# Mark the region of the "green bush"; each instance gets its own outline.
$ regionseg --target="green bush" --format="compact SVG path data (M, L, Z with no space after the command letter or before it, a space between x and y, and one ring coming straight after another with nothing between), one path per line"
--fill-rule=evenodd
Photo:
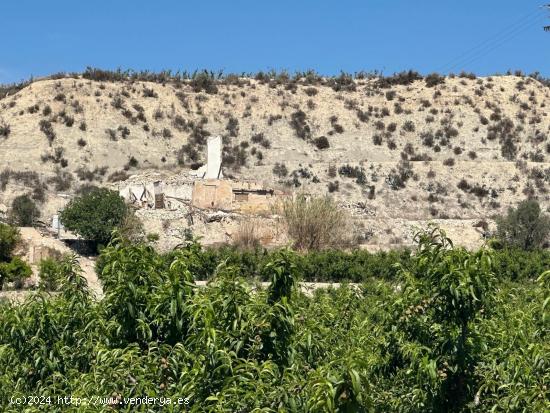
M425 82L427 87L433 87L440 84L445 83L445 77L440 75L436 73L428 74L425 78Z
M494 272L501 278L516 281L535 280L539 275L550 268L550 250L536 250L528 251L517 248L507 248L495 251L493 255Z
M59 287L61 279L62 269L62 265L60 261L50 258L45 258L40 261L38 266L39 270L39 277L40 279L39 284L40 288L42 288L48 291L56 291Z
M349 253L337 250L332 250L316 252L311 252L300 257L298 263L303 281L336 282L353 282L358 283L365 282L372 278L391 279L395 279L398 270L396 266L399 263L406 267L410 259L411 251L406 249L387 252L368 253L370 252L360 250Z
M297 256L296 261L302 281L313 282L350 282L359 283L368 282L372 279L397 280L400 267L406 268L410 265L413 253L410 249L405 248L400 250L381 251L373 253L363 250L355 250L348 252L330 249L321 251L311 251ZM277 251L270 251L260 248L249 250L243 250L230 246L203 249L200 245L195 244L191 270L197 280L207 280L212 278L218 265L224 262L228 265L238 267L249 278L255 278L266 281L262 276L262 268L272 257ZM518 249L500 249L494 251L492 257L493 272L502 280L520 281L529 279L534 280L543 272L550 267L550 251L546 250L525 251ZM175 252L170 252L163 255L163 261L167 263L173 259Z
M540 206L536 200L525 200L520 203L517 208L510 208L506 216L502 217L497 217L497 233L499 238L508 245L527 250L531 250L542 247L547 241L550 230L550 217L542 213Z
M86 239L94 242L96 246L107 245L111 238L113 230L120 227L128 213L127 206L117 192L102 188L93 188L85 194L70 201L60 215L60 219L65 228L76 233Z
M0 262L5 262L10 260L14 249L21 240L21 236L19 230L15 227L6 224L0 223Z
M10 214L10 220L14 225L24 227L28 227L33 226L36 221L40 216L40 212L34 201L27 195L22 195L17 197L13 200L11 209Z
M32 271L29 265L22 260L18 257L14 257L8 262L4 262L0 263L0 289L1 291L5 282L14 282L17 289L23 287L24 280L28 278L32 275Z
M205 71L196 74L191 80L190 84L194 92L199 92L203 91L209 94L217 94L218 90L215 79L212 74Z

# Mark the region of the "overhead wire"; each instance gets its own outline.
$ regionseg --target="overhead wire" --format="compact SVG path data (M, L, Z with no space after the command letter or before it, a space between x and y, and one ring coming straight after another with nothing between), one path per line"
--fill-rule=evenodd
M450 71L456 68L460 67L463 69L472 63L487 55L494 50L502 46L518 36L527 30L531 28L534 23L542 19L543 16L539 16L534 20L512 32L507 36L500 39L487 46L487 47L477 52L465 60L460 61L455 64L448 69Z
M475 46L464 52L455 58L449 61L444 65L439 67L438 70L444 72L449 71L462 64L462 62L467 61L481 54L486 54L486 50L493 50L493 45L500 43L503 39L507 41L513 38L517 34L529 27L537 20L543 17L540 8L535 11L530 12L524 15L513 23L500 30L500 31L481 42Z
M538 14L539 14L540 10L536 10L528 13L524 15L519 19L499 31L471 48L465 51L456 57L449 61L444 65L439 68L439 70L448 68L453 65L457 62L468 57L469 54L475 53L481 48L505 35L510 31L516 30L518 26L522 26L526 20L530 19Z

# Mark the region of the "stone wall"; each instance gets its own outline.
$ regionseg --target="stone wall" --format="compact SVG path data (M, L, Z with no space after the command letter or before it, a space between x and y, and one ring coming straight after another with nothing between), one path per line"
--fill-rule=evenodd
M192 198L192 206L203 209L214 209L252 214L270 213L275 203L285 195L282 192L264 188L260 185L254 182L233 181L225 180L206 180L194 182Z

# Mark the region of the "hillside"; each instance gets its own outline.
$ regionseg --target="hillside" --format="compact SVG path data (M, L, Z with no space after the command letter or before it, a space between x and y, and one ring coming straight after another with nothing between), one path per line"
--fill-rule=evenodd
M467 246L479 245L485 222L491 227L491 217L528 196L536 197L545 210L549 207L550 155L548 106L550 88L532 77L502 76L479 78L470 75L442 78L432 75L422 79L414 77L309 79L226 78L217 82L149 82L138 80L93 80L78 76L36 81L0 100L0 203L5 211L17 194L31 193L40 204L45 223L67 200L58 194L73 194L82 184L104 185L146 172L159 171L168 176L198 167L204 161L206 136L222 134L224 142L223 168L225 176L254 180L273 187L316 194L330 193L357 218L356 230L360 242L369 248L410 243L411 227L434 219L449 231L450 237ZM165 217L148 216L147 228L159 230ZM209 231L207 224L195 231L204 236ZM185 227L179 216L170 218ZM227 238L212 236L212 242Z

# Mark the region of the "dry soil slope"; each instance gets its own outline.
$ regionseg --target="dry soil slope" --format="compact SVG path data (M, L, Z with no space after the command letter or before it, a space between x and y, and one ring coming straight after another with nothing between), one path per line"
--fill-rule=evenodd
M44 215L53 213L58 207L54 177L65 171L75 177L69 188L60 191L70 193L85 183L101 184L116 178L126 168L128 175L155 168L176 173L204 159L203 141L208 134L222 134L226 143L224 163L226 174L319 194L328 192L341 201L352 205L352 213L362 218L361 231L372 244L407 242L410 225L434 219L443 220L459 236L468 232L474 239L479 234L472 229L473 223L503 211L528 195L537 197L546 209L549 205L547 191L550 180L548 136L550 121L547 115L550 89L533 79L513 76L500 76L489 78L447 78L444 83L429 88L423 79L406 86L376 87L376 80L358 80L354 90L336 90L326 85L275 86L245 78L240 85L219 85L217 94L195 93L191 87L141 82L99 82L73 78L37 81L14 95L0 100L0 125L9 126L9 135L0 137L0 171L12 170L10 180L5 172L0 183L0 202L8 206L15 195L26 192L39 181L47 186L43 207ZM27 181L13 172L32 171L38 173L38 179ZM321 135L327 138L329 148L319 149L315 143ZM350 171L359 172L360 179L344 176ZM276 171L287 170L288 176L276 176L274 166Z

